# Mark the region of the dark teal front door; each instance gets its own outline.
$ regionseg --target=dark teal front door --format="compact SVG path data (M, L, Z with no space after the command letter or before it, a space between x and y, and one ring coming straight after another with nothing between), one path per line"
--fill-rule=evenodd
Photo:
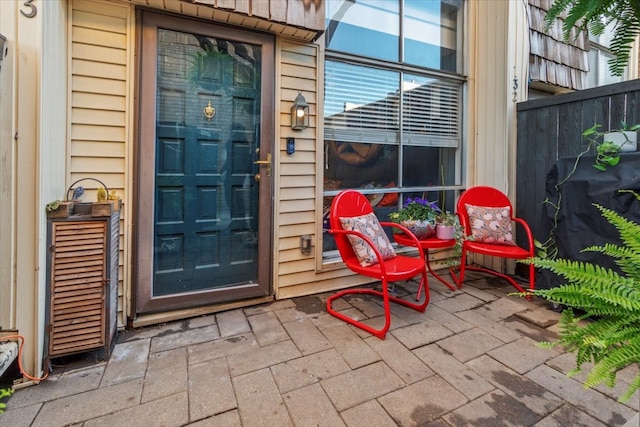
M265 134L272 126L272 90L266 89L273 84L273 43L271 38L173 17L144 13L143 18L141 81L139 179L140 210L138 249L141 270L136 285L136 306L138 312L163 311L265 296L270 294L271 187L270 164L262 164L270 155L272 138Z

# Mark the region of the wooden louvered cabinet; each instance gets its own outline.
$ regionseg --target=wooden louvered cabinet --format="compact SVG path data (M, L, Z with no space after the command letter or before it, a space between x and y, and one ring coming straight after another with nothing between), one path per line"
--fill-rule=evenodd
M119 210L106 217L93 217L89 215L73 215L67 218L49 220L49 243L47 295L48 299L47 315L48 329L48 357L53 358L65 355L100 349L104 350L104 357L108 358L111 350L116 328L119 240Z

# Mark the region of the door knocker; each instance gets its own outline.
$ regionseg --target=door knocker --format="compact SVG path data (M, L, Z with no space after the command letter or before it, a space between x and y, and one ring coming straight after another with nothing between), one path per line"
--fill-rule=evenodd
M213 108L210 101L209 101L207 106L203 109L203 112L208 121L212 121L211 120L214 116L216 111L214 107Z

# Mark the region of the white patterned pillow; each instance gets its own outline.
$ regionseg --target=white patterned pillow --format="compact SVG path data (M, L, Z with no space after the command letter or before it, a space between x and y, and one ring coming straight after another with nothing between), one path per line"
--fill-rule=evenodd
M343 229L353 231L358 231L371 239L376 246L384 260L394 258L396 254L394 249L378 220L374 213L355 217L340 217L340 221ZM366 267L378 263L376 255L370 245L366 243L363 239L357 236L349 234L347 236L361 266Z
M515 246L514 237L512 231L510 206L500 207L492 207L476 206L467 204L465 205L469 218L473 240L479 242Z

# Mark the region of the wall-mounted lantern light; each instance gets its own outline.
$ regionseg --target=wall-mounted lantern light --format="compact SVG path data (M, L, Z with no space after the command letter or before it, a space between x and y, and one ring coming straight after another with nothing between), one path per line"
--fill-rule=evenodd
M309 106L300 91L294 101L294 103L291 108L291 128L294 130L303 130L309 126Z

